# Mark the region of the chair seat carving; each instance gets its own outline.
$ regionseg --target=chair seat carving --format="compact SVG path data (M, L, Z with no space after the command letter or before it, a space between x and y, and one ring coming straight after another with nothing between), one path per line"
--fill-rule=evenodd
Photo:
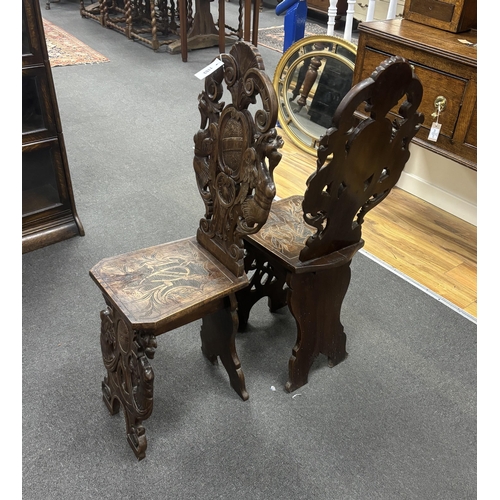
M150 361L154 358L157 336L202 318L201 335L201 351L212 364L220 359L229 376L231 386L244 401L248 398L243 372L235 347L235 337L238 327L236 292L249 284L244 268L244 237L257 232L267 220L275 189L269 170L277 165L282 155L277 151L283 144L274 127L277 117L277 99L257 49L246 42L235 42L229 54L221 54L224 65L205 79L205 88L197 98L202 125L194 137L194 168L197 185L205 207L196 236L135 251L102 260L91 269L90 275L101 291L107 307L101 312L101 349L106 372L102 385L103 399L112 415L122 409L125 417L128 441L139 461L145 457L147 442L143 422L152 414L154 373ZM225 86L229 92L232 103L221 102ZM251 104L257 109L253 115L248 109Z
M259 233L245 237L245 269L250 276L250 286L237 293L240 328L244 328L254 304L266 295L270 310L274 311L287 304L296 321L297 339L289 363L287 390L293 391L307 383L309 370L314 360L320 353L327 356L331 367L346 359L346 336L340 318L341 307L350 282L350 262L365 242L361 237L361 227L367 213L385 199L398 180L410 154L408 147L424 119L418 109L422 96L422 87L407 61L399 57L391 57L378 66L370 77L354 86L343 99L333 117L331 126L320 140L317 156L317 169L308 179L304 196L294 196L273 204L268 220ZM363 119L360 110L369 115Z

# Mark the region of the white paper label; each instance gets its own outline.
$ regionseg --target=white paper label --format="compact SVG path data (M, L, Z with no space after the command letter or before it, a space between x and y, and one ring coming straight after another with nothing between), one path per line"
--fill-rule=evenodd
M222 60L220 59L215 59L214 61L194 75L197 77L197 78L201 80L212 73L224 64Z
M437 122L433 122L429 133L428 140L435 142L437 141L440 132L441 126L441 124Z

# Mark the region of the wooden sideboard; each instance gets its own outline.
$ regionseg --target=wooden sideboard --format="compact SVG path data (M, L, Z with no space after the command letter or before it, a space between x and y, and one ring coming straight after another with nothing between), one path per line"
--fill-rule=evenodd
M353 85L370 75L381 62L391 55L399 55L409 60L423 85L424 92L421 109L425 116L425 120L414 141L421 146L477 171L477 30L472 30L462 33L453 33L404 19L360 23L358 49L353 79ZM436 111L435 102L438 97L445 97L446 106L439 116L441 129L437 142L428 141L429 130L435 119L432 115Z
M83 235L84 231L76 211L63 136L41 16L39 0L23 0L22 7L22 251L25 253L77 235Z

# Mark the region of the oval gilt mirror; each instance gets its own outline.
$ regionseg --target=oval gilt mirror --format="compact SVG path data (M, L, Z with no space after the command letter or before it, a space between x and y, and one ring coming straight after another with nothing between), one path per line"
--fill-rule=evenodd
M280 125L295 145L307 152L316 155L319 139L331 125L332 118L339 103L351 88L357 47L353 44L335 36L316 35L304 38L292 45L283 55L276 69L273 84L279 100L278 120Z

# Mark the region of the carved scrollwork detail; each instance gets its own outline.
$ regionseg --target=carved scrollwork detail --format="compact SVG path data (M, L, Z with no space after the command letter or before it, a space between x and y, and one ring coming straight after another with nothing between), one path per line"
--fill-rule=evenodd
M233 204L236 197L236 188L234 180L223 172L220 172L218 176L216 181L218 198L219 202L225 207L229 207Z
M102 385L103 397L111 413L117 413L119 406L123 409L126 422L128 439L139 459L144 457L147 444L142 421L149 417L153 408L153 391L154 373L148 359L153 359L156 346L156 339L153 334L131 329L115 310L108 304L107 308L101 314L101 344L104 363L107 373Z
M104 364L107 370L116 370L116 364L119 358L116 354L117 346L117 340L114 325L113 309L108 306L105 310L101 311L101 333L100 337L101 341L101 348Z
M237 291L238 309L238 314L241 328L244 328L248 320L249 314L254 304L260 300L263 296L268 296L268 304L271 311L275 311L286 305L287 298L286 274L286 270L279 266L274 266L269 260L267 255L253 247L249 245L244 259L245 269L249 278L249 286L238 292Z
M248 96L260 95L263 109L257 110L255 114L255 123L257 130L261 133L265 133L276 124L277 119L278 107L277 97L275 92L269 92L269 88L266 80L261 72L251 68L246 74L245 85L245 91ZM252 101L255 102L255 97Z
M205 91L200 94L199 101L202 127L194 137L195 145L194 167L199 190L206 207L205 217L199 222L198 241L215 254L238 276L243 273L243 236L257 232L267 220L271 204L276 192L270 171L280 162L281 154L277 151L284 144L274 128L277 118L278 103L272 84L265 72L262 59L256 48L244 42L235 42L229 54L220 55L224 65L206 78ZM223 82L231 95L231 104L221 102ZM259 94L262 102L253 116L247 108L254 103ZM230 262L222 258L224 254L230 257Z

